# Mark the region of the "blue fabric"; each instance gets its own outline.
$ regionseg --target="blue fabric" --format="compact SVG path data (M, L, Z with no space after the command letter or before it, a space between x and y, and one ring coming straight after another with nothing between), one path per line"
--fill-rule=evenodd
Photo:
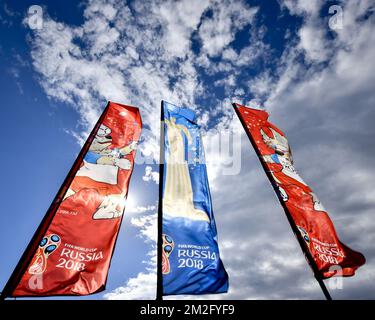
M174 243L173 249L169 257L170 269L169 274L163 274L163 295L190 294L223 293L228 291L228 276L219 255L217 239L217 232L213 212L202 143L198 125L194 122L195 114L192 110L185 108L180 108L163 101L164 119L169 120L174 117L176 123L188 129L192 139L192 143L188 145L188 140L182 130L181 133L184 137L185 156L187 161L193 195L194 208L205 212L210 220L196 220L184 217L177 217L172 214L163 211L163 233L172 239ZM170 151L167 134L168 126L164 123L164 132L165 162L163 180L163 204L165 195L165 185L168 166L168 156Z
M277 154L272 154L271 157L272 160L276 163L280 164L280 162L279 158Z
M101 155L97 153L90 151L89 150L84 158L85 161L93 164L96 164L98 159L102 156Z

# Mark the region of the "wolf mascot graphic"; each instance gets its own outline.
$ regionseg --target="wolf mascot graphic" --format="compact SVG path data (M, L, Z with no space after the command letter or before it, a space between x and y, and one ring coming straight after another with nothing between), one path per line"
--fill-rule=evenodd
M292 153L287 139L277 131L271 127L263 127L260 132L264 142L274 153L270 155L264 155L263 157L264 161L268 164L271 169L271 173L278 184L278 187L280 194L284 201L288 201L289 197L286 192L282 187L282 185L287 185L289 190L291 190L297 195L305 199L304 205L308 207L313 203L313 210L318 211L325 211L324 207L316 196L299 175L294 167Z
M91 188L96 189L102 198L101 203L93 215L93 219L106 219L117 218L121 216L125 206L126 196L118 184L119 169L127 170L131 170L131 162L125 157L136 149L136 142L132 142L128 145L120 149L116 148L111 148L112 142L111 129L102 124L97 133L72 184L65 195L64 201L83 189Z

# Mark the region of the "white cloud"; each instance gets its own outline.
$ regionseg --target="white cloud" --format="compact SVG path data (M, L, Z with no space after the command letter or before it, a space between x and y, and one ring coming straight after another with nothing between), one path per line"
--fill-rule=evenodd
M155 299L156 291L156 273L145 273L141 272L135 277L128 280L125 286L119 287L112 291L104 295L104 298L110 300L151 300Z
M272 84L272 78L268 72L266 72L254 78L252 78L249 82L249 87L252 94L257 97L261 97L269 94L269 89Z
M204 128L207 127L208 123L210 119L209 114L208 112L204 112L198 120L198 125Z
M150 249L146 255L148 259L142 262L146 265L145 270L138 273L135 277L128 279L126 283L112 291L103 295L103 298L111 300L126 300L143 299L148 300L155 299L156 291L156 282L157 278L156 273L156 240L157 218L156 214L149 214L134 218L131 219L131 224L138 228L140 232L139 235L150 247Z
M172 56L183 57L189 53L191 43L190 39L192 32L196 30L203 13L209 4L208 0L188 0L179 2L171 1L163 2L161 6L155 6L155 14L161 16L166 23L162 23L165 27L165 32L164 36L166 49Z
M322 5L323 1L321 0L309 1L311 0L279 0L279 1L282 6L287 8L291 13L291 14L300 15L313 15L317 14L319 10Z
M215 1L211 7L212 13L212 17L204 20L199 29L199 35L202 42L202 51L209 56L215 56L220 55L225 48L233 41L237 31L252 23L254 17L257 11L257 8L252 8L240 1L235 2L227 0L223 1Z
M135 2L132 13L123 1L111 0L104 1L90 0L84 11L84 25L75 27L54 21L46 16L43 29L36 31L32 43L31 53L35 70L40 74L40 82L49 97L65 102L75 107L80 114L84 131L80 134L84 138L98 118L106 100L135 105L142 108L142 115L145 124L158 123L160 100L164 99L180 104L193 105L195 96L200 91L196 71L192 64L192 58L189 53L182 61L172 56L165 45L164 38L160 37L158 28L165 28L165 18L154 14L154 10L164 2ZM151 126L153 136L147 143L156 145L159 128ZM194 29L189 25L185 31ZM141 150L145 147L141 145Z
M152 242L156 243L157 232L156 231L156 225L157 221L156 214L151 214L153 215L147 214L149 215L144 215L140 217L135 217L131 218L131 223L135 226L139 228L140 228L140 236L144 238L146 242Z
M321 101L341 98L346 95L350 96L356 92L367 90L371 90L370 88L374 78L374 73L371 67L371 58L374 54L375 48L369 44L374 37L372 33L373 22L371 17L368 21L359 22L359 18L365 13L364 2L348 1L346 7L344 7L345 17L345 28L337 31L337 37L327 44L332 50L330 62L327 67L322 69L312 66L309 70L302 64L298 62L298 48L302 45L299 43L295 46L285 50L277 75L278 79L274 83L266 105L270 108L281 109L276 106L283 97L290 99L296 99L303 101L308 96L312 98L316 106L325 105ZM367 2L367 8L370 8L370 2ZM324 95L320 94L323 92L327 93Z
M149 182L152 181L156 183L157 184L159 184L159 172L153 171L151 166L146 166L145 169L145 173L143 177L142 176L143 181Z
M150 211L154 211L156 210L156 206L152 205L148 205L150 206L145 206L127 207L126 209L126 213L144 213Z
M328 30L328 25L320 16L320 11L324 1L292 0L287 0L280 2L294 15L298 15L303 17L305 22L299 30L298 34L300 38L300 42L298 46L305 54L306 59L311 62L322 62L327 59L330 51L330 47L329 43L326 39Z
M300 39L300 46L302 50L304 50L307 59L311 61L319 61L317 62L325 61L327 58L328 52L327 48L328 44L325 40L326 33L325 29L316 26L311 24L306 24L300 29L299 33Z

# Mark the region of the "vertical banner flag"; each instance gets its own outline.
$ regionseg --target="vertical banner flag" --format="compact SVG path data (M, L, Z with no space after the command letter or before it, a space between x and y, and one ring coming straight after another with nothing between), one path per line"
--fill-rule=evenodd
M365 263L365 259L362 254L353 250L341 243L336 233L334 226L325 209L317 197L296 171L294 167L290 146L283 132L268 121L269 114L265 111L250 108L236 104L233 104L244 128L284 208L286 213L292 220L305 243L305 247L311 255L322 278L329 278L333 276L353 276L356 269Z
M162 120L164 120L164 136L161 143L164 143L164 169L162 173L162 226L161 243L163 295L221 293L228 291L228 277L220 258L217 240L217 233L213 213L203 149L199 127L195 121L195 114L191 109L177 107L163 100L162 105Z
M135 153L142 126L139 110L134 107L109 102L101 117L90 135L64 183L16 268L5 289L8 296L86 295L104 290L111 260L125 207L129 183L133 169Z

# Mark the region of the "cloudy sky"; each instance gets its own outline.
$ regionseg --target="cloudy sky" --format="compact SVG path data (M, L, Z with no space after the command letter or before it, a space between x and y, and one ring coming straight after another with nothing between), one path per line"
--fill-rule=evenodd
M220 1L197 0L175 1L71 0L59 1L6 1L0 4L0 66L2 138L1 177L0 287L4 285L77 155L83 142L108 100L140 107L145 128L130 189L129 200L111 267L106 291L89 297L96 299L153 299L155 295L155 254L158 165L151 160L158 157L160 99L196 110L205 138L207 165L222 258L230 278L230 289L227 294L198 297L216 299L320 299L324 298L295 240L287 220L231 106L232 101L267 110L273 122L286 132L292 147L297 170L319 197L332 218L342 242L366 255L367 264L359 269L355 277L326 282L334 299L375 299L375 293L375 190L374 158L375 154L375 43L374 22L375 0L323 1L318 0ZM229 153L210 146L221 137L229 135L236 140ZM28 13L29 7L37 3L42 11L42 24ZM149 164L141 163L147 157Z

